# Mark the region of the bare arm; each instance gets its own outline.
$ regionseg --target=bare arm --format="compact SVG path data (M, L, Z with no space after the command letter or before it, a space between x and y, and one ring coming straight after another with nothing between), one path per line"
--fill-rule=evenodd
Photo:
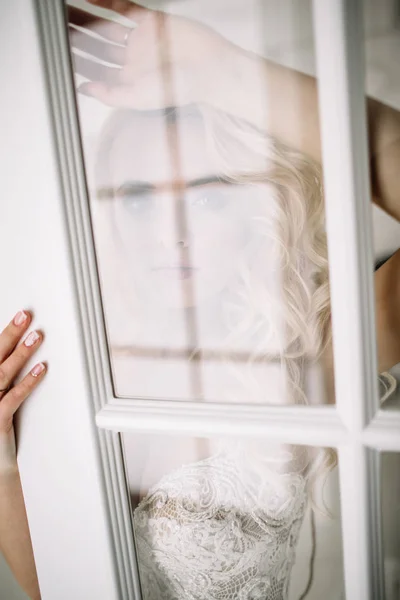
M46 371L37 368L44 363L39 363L18 383L7 390L36 350L42 342L42 335L39 331L35 336L33 331L25 338L24 343L16 345L31 323L31 315L25 310L26 319L18 324L17 319L13 319L0 334L0 390L6 390L0 393L0 548L17 581L32 600L40 600L40 593L23 494L17 461L13 419L18 408L44 377Z
M378 359L379 369L380 372L386 371L396 364L400 363L400 313L399 309L400 305L400 248L375 274L376 318Z
M40 593L27 518L19 472L17 467L5 473L0 473L0 550L19 584L32 600L40 600Z

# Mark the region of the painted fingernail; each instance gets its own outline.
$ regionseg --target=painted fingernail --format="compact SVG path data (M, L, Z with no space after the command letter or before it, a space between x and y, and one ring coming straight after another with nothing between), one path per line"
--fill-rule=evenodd
M44 371L45 367L43 363L39 363L31 370L31 374L36 377L41 373Z
M24 344L28 347L32 346L39 338L39 336L37 332L36 331L32 331L28 336L24 342Z
M13 320L14 324L17 326L21 325L22 323L26 321L28 315L23 311L19 311L15 316Z

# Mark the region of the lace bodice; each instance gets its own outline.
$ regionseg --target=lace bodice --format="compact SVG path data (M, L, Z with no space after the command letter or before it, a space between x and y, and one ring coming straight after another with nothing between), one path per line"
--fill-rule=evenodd
M207 459L184 466L165 476L149 492L134 511L134 525L142 587L143 600L285 600L288 594L289 578L295 557L295 550L306 506L306 479L300 474L277 473L242 453L224 450Z

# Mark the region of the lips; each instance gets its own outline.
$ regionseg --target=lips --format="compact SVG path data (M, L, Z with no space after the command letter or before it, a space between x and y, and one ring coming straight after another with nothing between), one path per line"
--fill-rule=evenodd
M159 266L153 267L151 270L155 271L162 270L180 269L184 269L197 270L197 268L189 264L180 262L172 262L170 263L162 264Z
M198 269L191 267L183 265L176 265L174 266L166 266L154 268L151 271L156 272L172 277L182 279L186 279L192 276Z

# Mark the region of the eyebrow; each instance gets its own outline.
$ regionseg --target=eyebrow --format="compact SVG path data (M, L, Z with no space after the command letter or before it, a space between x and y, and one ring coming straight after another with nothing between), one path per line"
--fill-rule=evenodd
M120 186L116 191L116 193L120 193L128 189L130 193L139 194L153 192L157 191L159 187L164 187L164 184L155 185L149 182L137 181L127 181ZM218 175L208 176L187 181L188 182L182 182L184 188L190 188L203 186L216 183L219 184L233 184L235 183Z

